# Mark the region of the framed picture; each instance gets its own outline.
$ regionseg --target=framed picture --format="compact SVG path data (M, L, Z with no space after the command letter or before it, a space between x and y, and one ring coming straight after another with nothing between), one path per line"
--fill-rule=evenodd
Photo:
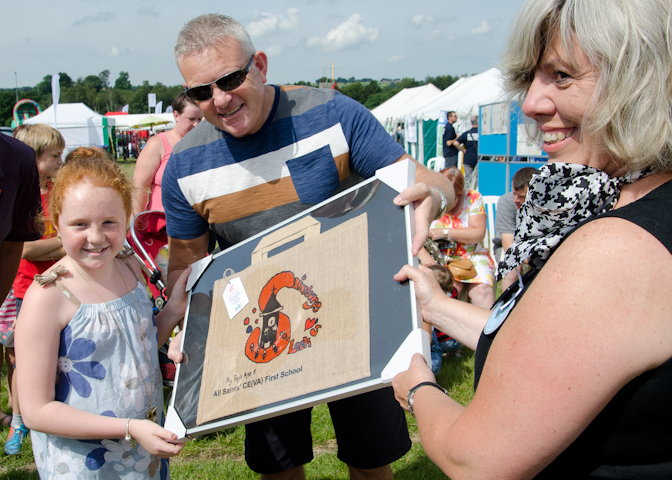
M375 176L239 244L195 263L187 287L190 293L181 347L185 357L177 370L165 427L179 436L178 441L388 386L395 374L408 368L412 354L420 351L429 360L429 337L422 329L412 283L398 283L392 278L405 263L418 264L409 249L414 232L413 207L396 207L392 200L405 188L414 183L415 163L405 160L378 171Z

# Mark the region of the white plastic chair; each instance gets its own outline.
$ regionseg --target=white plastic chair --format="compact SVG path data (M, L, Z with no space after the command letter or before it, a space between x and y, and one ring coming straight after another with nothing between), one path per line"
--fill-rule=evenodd
M500 196L494 195L484 195L482 198L486 211L487 219L487 223L486 234L484 240L484 245L489 251L491 256L495 261L494 246L493 240L495 236L495 224L496 206Z
M445 163L445 161L444 157L433 157L428 160L426 165L428 169L433 170L437 172L441 171L444 167Z
M470 177L465 185L465 188L469 190L477 190L478 188L478 180L479 164L477 163L472 172Z

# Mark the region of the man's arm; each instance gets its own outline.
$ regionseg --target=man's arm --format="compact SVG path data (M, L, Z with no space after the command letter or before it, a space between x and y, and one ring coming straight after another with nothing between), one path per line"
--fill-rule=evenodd
M517 270L521 267L517 267L510 271L501 281L500 288L502 293L511 285L516 282L518 277ZM502 257L510 246L513 244L514 234L510 233L501 233L502 251Z
M454 146L459 150L463 150L461 151L466 152L466 148L467 134L469 132L465 132L454 140L453 142L453 146Z
M167 282L167 296L170 297L173 287L183 271L191 264L203 258L207 255L209 238L209 231L207 231L201 236L193 239L185 240L168 237L169 253L169 258Z
M13 283L17 273L23 248L23 242L3 241L0 247L0 302L4 301Z
M203 258L207 255L209 240L209 230L201 236L193 239L185 240L168 237L169 253L169 261L166 291L169 299L173 288L183 272L193 263ZM174 340L169 343L168 356L174 363L181 363L183 356L180 350L182 330L177 335Z
M507 251L512 244L514 239L514 234L512 233L502 233L501 235L502 251L503 253Z
M511 194L508 193L501 196L498 201L496 209L495 230L497 234L502 239L502 251L505 252L512 243L516 227L516 215L517 211ZM508 243L505 243L505 235L508 235Z
M516 223L516 214L517 212L513 198L510 194L506 194L500 198L497 204L496 230L500 235L502 246L502 257L511 246L514 240L514 235ZM517 281L518 277L517 271L521 271L519 266L509 272L501 281L500 288L503 292L511 285Z
M56 261L63 257L65 253L60 242L56 236L48 239L42 239L29 242L25 242L23 247L22 258L33 262L38 261Z
M430 224L437 216L441 208L442 199L437 190L443 193L446 199L446 204L448 209L452 208L455 198L453 186L444 175L428 169L405 153L395 163L408 158L416 164L416 184L404 190L394 201L395 205L404 206L411 202L415 203L416 234L413 240L411 250L413 255L417 255L428 236Z
M444 133L444 147L452 146L456 141L457 143L457 136L453 126L451 124L447 124L445 128L446 128L445 132ZM451 131L452 129L452 133L448 133ZM447 137L452 137L450 138Z

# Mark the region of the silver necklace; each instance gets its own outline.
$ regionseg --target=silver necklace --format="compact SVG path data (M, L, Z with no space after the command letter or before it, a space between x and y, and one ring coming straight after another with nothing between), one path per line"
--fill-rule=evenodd
M133 361L135 365L137 374L143 385L149 404L149 409L146 414L146 419L157 423L157 407L153 405L153 394L150 396L149 388L139 368L139 363L134 352L124 334L119 323L114 316L109 306L77 267L74 261L70 259L74 268L89 287L98 297L105 306L111 318L114 322L120 335L124 341L132 356ZM114 258L113 261L118 272L132 297L138 319L140 319L139 309L134 295L119 268ZM144 343L144 333L142 333L141 341L148 362L148 366L151 364L149 354Z

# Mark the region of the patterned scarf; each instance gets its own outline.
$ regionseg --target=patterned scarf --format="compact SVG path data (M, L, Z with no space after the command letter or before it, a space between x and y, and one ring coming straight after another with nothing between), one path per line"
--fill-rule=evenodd
M517 224L514 242L498 266L497 281L526 259L531 266L538 269L542 267L554 249L567 234L581 222L601 213L611 210L617 202L621 186L626 183L631 183L653 172L649 169L630 172L625 176L610 178L608 174L595 168L577 164L559 163L548 163L540 168L530 181L526 200L517 213Z

